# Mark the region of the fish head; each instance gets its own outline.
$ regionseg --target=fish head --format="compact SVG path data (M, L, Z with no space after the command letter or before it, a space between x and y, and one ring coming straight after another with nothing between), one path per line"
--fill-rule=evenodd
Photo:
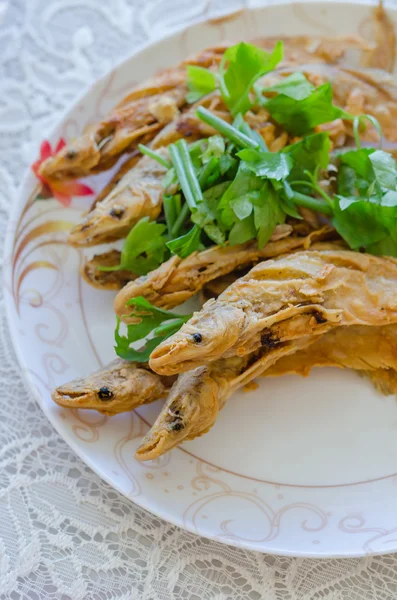
M218 301L209 300L201 311L197 313L175 334L165 340L155 348L150 357L150 366L156 373L170 375L187 371L193 368L218 359L230 348L235 344L245 324L246 319L244 311L238 307Z
M186 440L192 439L206 433L214 423L219 410L219 387L215 379L211 375L209 367L199 367L190 372L180 375L171 390L168 399L154 425L142 441L134 456L139 460L144 461L154 459Z
M53 400L60 406L68 408L75 408L92 409L107 415L113 415L132 410L141 404L155 400L163 396L171 385L163 378L136 364L117 359L113 363L91 375L73 381L57 388L52 395Z

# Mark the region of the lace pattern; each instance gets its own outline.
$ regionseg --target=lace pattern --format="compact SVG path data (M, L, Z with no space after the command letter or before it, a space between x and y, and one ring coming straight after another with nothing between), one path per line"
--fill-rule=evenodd
M250 552L202 539L171 526L139 508L112 489L79 460L53 429L24 385L8 332L3 300L0 296L0 381L2 385L0 408L0 600L103 600L229 600L321 600L388 600L397 596L397 557L392 555L375 558L336 560L318 560L283 558ZM242 8L239 0L212 0L113 0L107 3L85 0L11 0L0 3L0 228L0 239L3 244L6 220L24 170L35 156L38 142L64 109L85 86L107 70L133 47L200 16L213 15Z

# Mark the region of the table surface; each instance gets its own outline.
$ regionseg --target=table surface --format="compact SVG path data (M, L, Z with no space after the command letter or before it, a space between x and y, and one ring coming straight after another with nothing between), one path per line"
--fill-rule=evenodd
M203 539L172 526L137 507L111 488L79 460L53 429L24 385L8 331L2 294L0 289L0 380L3 395L0 404L0 599L63 600L226 600L230 599L261 600L388 600L397 597L397 555L339 560L316 560L276 557L237 549ZM8 214L24 171L36 155L39 142L64 109L86 85L108 70L119 58L129 53L140 43L202 16L241 8L241 0L115 0L103 3L95 0L0 0L0 238L3 243Z

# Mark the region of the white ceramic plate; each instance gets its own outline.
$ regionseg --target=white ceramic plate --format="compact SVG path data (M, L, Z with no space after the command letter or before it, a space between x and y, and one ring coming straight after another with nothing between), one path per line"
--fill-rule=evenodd
M66 233L92 199L75 197L68 209L55 200L37 201L37 181L31 172L26 175L7 237L5 286L9 319L21 366L45 414L78 455L109 483L139 505L173 523L204 536L250 549L288 555L315 556L349 556L397 551L397 405L394 399L380 396L369 383L350 372L318 369L307 379L291 376L273 380L262 380L258 391L234 394L210 433L146 465L133 460L134 452L142 436L160 409L159 403L111 419L89 411L66 411L53 404L49 391L56 385L93 371L113 358L113 293L96 291L82 282L77 271L83 255L65 243ZM87 123L96 120L110 109L135 84L162 67L173 65L194 51L224 39L237 40L280 34L350 34L360 31L369 16L369 6L333 2L280 5L239 13L230 19L196 24L138 52L93 86L64 117L49 138L53 148L61 137L69 139L77 135ZM111 173L85 180L97 192Z

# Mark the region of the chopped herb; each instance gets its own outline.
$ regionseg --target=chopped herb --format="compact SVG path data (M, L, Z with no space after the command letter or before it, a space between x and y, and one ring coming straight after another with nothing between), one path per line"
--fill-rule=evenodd
M169 150L172 162L181 188L187 203L192 211L193 210L202 197L201 191L187 147L185 140L179 140L179 141L169 146Z
M141 154L146 155L155 160L160 164L166 168L168 169L172 166L171 165L170 161L169 161L163 157L158 153L146 146L142 144L139 144L138 147Z
M120 335L120 320L117 319L115 334L115 350L118 356L126 360L140 362L147 362L152 351L165 339L179 330L182 325L192 316L190 315L179 315L153 306L144 297L137 297L128 301L128 305L134 308L129 316L139 321L126 326L127 332L126 336ZM145 346L137 350L130 345L146 338L152 334L154 337L146 341Z
M238 153L238 157L245 161L245 164L248 169L252 171L259 177L265 177L279 181L287 178L292 168L292 160L288 154L282 153L267 152L252 150L243 150Z
M166 230L166 226L155 222L150 222L148 217L144 217L131 229L126 239L121 254L119 266L109 267L98 267L103 271L110 271L125 270L130 271L138 275L145 275L149 272L157 268L164 260L167 253L167 249L165 244L166 240L164 234Z
M224 120L210 112L210 111L203 107L199 107L196 112L197 116L204 122L211 126L238 146L242 148L258 148L258 142L254 140L240 131L232 125L231 125Z
M315 88L307 79L304 74L300 72L296 72L291 75L284 78L277 84L270 87L262 88L259 92L275 92L277 93L298 101L303 100L309 97Z
M203 164L207 163L214 157L218 159L224 154L225 150L225 142L224 138L220 135L215 135L208 138L207 147L201 155L201 159Z
M249 43L242 42L231 47L226 50L223 56L219 71L220 91L225 102L233 116L240 112L245 113L252 105L250 98L250 93L254 84L260 77L274 69L283 57L283 44L280 40L276 44L272 52L270 53Z
M343 117L346 113L332 103L332 85L328 82L314 89L310 94L301 100L297 100L280 92L275 96L271 98L263 98L262 103L270 113L273 119L288 131L294 135L301 135L306 134L312 130L315 126L332 121L338 118Z
M199 249L200 245L201 229L196 224L188 233L170 241L166 243L166 245L172 253L177 255L181 258L185 258L195 251Z
M215 90L217 86L217 79L215 73L205 68L194 65L187 65L187 84L189 91L186 97L187 102L192 103L196 102L203 96Z

